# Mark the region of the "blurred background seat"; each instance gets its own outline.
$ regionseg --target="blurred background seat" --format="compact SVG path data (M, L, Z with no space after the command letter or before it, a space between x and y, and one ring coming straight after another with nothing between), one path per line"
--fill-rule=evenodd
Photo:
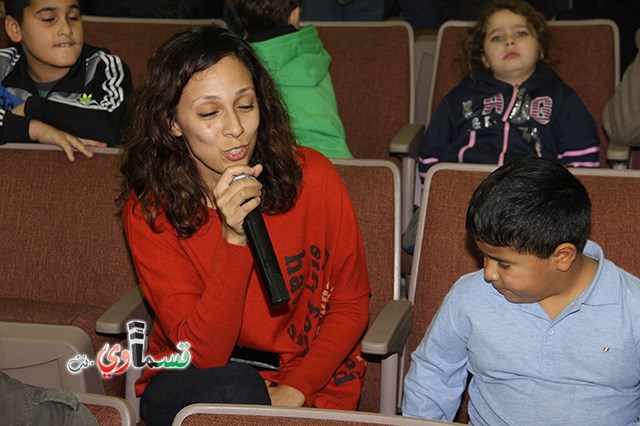
M363 159L334 159L333 162L348 190L361 229L365 250L369 280L371 285L370 312L370 326L387 303L395 301L399 315L410 315L410 303L400 300L400 179L397 166L387 160ZM383 337L376 336L377 341L367 344L370 352L366 354L367 342L363 343L364 358L368 361L359 410L373 412L382 412L395 414L398 400L397 388L399 364L398 348L394 350L388 342L378 343Z
M403 230L410 218L413 201L413 184L415 167L406 168L403 159L408 159L412 149L416 150L424 126L415 123L414 34L410 25L403 21L359 22L323 22L306 22L302 24L314 24L317 28L322 42L332 59L330 71L338 104L338 111L345 129L347 144L354 158L365 158L384 159L394 162L401 169L401 226Z
M96 356L104 346L125 345L126 320L149 317L140 300L139 288L120 220L116 200L121 190L120 163L122 158L116 148L93 149L95 155L91 159L78 155L72 164L59 148L40 144L7 144L0 147L0 237L3 249L3 260L0 264L0 367L5 373L26 383L49 387L61 387L69 390L125 397L125 376L121 375L103 379L95 365L76 374L70 371L67 364L75 355L86 355L89 360L97 361Z
M176 33L197 27L214 25L224 27L225 23L220 19L165 19L143 18L109 17L83 15L85 42L94 46L107 48L114 54L119 56L130 68L134 87L138 86L146 73L148 60L156 49Z

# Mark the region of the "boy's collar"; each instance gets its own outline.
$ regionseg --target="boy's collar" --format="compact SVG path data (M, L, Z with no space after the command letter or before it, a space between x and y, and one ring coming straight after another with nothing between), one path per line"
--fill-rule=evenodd
M259 42L268 40L276 37L293 33L299 30L292 25L287 25L285 26L281 26L269 29L269 30L247 36L247 42Z
M66 75L59 80L55 87L56 91L77 92L83 90L85 82L85 59L88 55L87 54L88 45L85 44L79 57L75 64L70 68ZM20 59L16 65L6 77L3 81L4 87L21 87L34 94L38 92L35 83L29 74L26 56L21 45L15 47L20 55Z

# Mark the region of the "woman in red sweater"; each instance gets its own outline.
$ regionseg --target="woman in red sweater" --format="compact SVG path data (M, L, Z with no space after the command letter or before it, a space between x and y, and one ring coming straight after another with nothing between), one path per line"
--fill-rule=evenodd
M122 218L142 290L156 316L146 352L155 360L178 353L178 342L190 343L191 364L186 370L147 368L135 386L141 398L141 414L148 425L169 424L178 409L195 402L250 403L346 409L357 408L365 364L360 354L360 342L368 320L369 287L361 235L347 191L331 163L317 151L297 146L286 110L270 77L247 44L228 30L209 27L178 34L164 44L152 57L145 82L133 102L125 149ZM247 213L256 208L261 209L291 301L272 308L256 270L242 225ZM276 354L278 370L261 370L229 359L237 346ZM241 174L257 178L231 181Z

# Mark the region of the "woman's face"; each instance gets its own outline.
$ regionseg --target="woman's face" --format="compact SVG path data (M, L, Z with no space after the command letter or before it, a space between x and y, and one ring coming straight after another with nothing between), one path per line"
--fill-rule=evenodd
M213 188L223 171L231 165L247 165L255 148L260 117L257 97L251 76L242 61L233 56L227 56L206 70L194 74L185 87L180 98L175 119L171 124L171 130L174 136L184 138L197 165L200 175Z

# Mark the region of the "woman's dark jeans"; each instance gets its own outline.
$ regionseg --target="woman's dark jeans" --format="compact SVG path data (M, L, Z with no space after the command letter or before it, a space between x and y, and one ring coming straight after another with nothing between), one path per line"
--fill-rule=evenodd
M140 400L141 416L147 426L154 426L171 425L175 416L180 410L188 405L195 403L263 404L270 405L271 401L264 381L255 368L246 364L232 362L222 367L203 369L198 369L192 366L181 370L166 370L151 380Z

